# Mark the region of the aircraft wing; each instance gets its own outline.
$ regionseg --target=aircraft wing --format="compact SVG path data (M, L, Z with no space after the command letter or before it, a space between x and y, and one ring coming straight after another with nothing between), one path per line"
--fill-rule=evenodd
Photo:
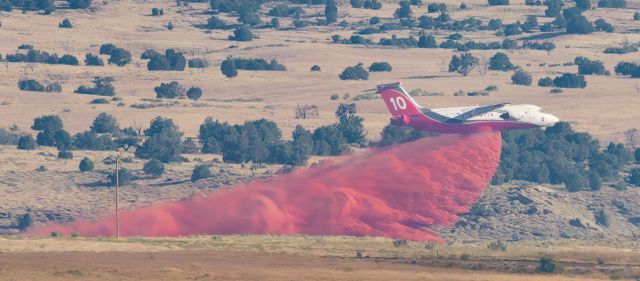
M509 104L510 103L501 103L499 104L487 105L478 107L460 114L454 118L462 120L465 120L473 117L476 116L490 112L503 107Z

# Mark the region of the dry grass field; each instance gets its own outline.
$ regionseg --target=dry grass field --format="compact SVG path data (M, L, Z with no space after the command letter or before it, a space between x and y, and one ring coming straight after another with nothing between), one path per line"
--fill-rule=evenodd
M609 278L626 279L637 271L640 264L640 253L635 250L625 250L624 247L638 247L633 242L619 248L603 247L582 241L556 241L507 244L506 252L489 250L485 244L469 244L434 245L409 241L406 245L395 246L392 239L364 237L264 236L230 236L208 236L177 238L129 238L118 240L107 238L30 238L9 236L0 239L0 272L3 280L134 280L143 279L166 280L188 279L203 280L427 280L601 280ZM534 273L540 255L551 255L564 267L561 275L542 275ZM34 269L32 260L37 258L39 266Z

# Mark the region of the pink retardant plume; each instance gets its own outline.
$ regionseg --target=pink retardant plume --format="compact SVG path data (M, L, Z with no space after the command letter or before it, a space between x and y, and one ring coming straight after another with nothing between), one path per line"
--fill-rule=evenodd
M423 241L443 241L429 228L435 225L450 226L458 220L457 214L466 212L478 198L494 174L500 159L501 143L500 133L493 132L468 135L449 135L427 138L385 149L372 149L361 153L323 162L312 167L260 181L251 182L226 191L222 191L177 202L161 203L121 213L121 236L179 236L205 234L288 234L380 236ZM44 235L58 230L67 235L75 231L84 236L109 236L114 234L114 218L110 216L96 222L80 221L59 225L51 225L32 230L31 234Z

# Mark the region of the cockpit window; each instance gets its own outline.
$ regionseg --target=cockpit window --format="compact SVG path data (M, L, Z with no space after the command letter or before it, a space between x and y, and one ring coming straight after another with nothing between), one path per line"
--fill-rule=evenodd
M540 113L544 113L543 109L539 108L538 110Z

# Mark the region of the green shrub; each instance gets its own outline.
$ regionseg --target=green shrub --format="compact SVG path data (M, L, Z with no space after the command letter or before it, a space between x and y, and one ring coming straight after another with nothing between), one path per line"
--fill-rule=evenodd
M586 75L607 75L609 72L605 68L603 64L600 60L593 60L580 56L575 58L574 63L578 65L578 73Z
M553 80L549 77L545 77L538 80L538 86L543 87L552 87L553 85Z
M143 169L144 173L150 174L157 177L162 175L163 174L165 170L164 163L161 161L154 158L144 164Z
M368 80L369 74L364 68L362 63L360 63L355 66L351 66L346 68L339 76L341 80Z
M611 24L607 22L603 19L598 19L594 22L594 26L595 30L599 31L603 31L609 33L611 33L615 31L615 28Z
M85 57L85 64L88 66L103 66L104 64L103 60L98 56L90 53L87 53Z
M150 126L145 132L146 139L143 145L137 147L135 153L136 157L144 159L154 159L154 158L166 163L180 161L182 160L181 154L182 148L182 138L183 133L179 131L177 126L174 124L172 119L160 117L156 117L151 121Z
M627 6L626 0L599 0L598 3L598 7L603 8L626 8Z
M369 70L371 72L391 72L392 70L392 66L387 62L375 62L370 65Z
M234 30L233 35L230 35L228 39L230 40L237 41L251 41L255 37L251 30L245 26L243 26Z
M430 3L427 7L427 9L428 13L445 12L447 9L447 7L445 3Z
M73 27L70 20L66 18L59 24L59 28L71 28Z
M463 76L467 76L474 67L478 65L479 60L470 53L464 53L459 56L453 55L450 61L448 71L451 72L457 72L463 75Z
M588 34L592 33L594 29L593 25L589 22L587 18L580 14L578 14L569 20L566 27L567 33L572 34Z
M92 0L68 0L69 8L74 9L85 9L90 7L92 2Z
M209 166L205 165L196 165L192 173L191 180L191 181L195 182L199 180L213 177L213 174L212 174Z
M148 55L149 61L147 64L148 71L183 71L186 66L186 60L182 52L175 51L174 49L166 49L164 55L157 53ZM198 63L205 63L202 61L198 61Z
M108 61L109 64L115 64L120 67L124 66L129 63L131 62L132 58L131 53L128 51L124 49L120 48L116 48L111 51Z
M97 98L99 99L94 99L89 102L89 104L108 104L110 103L109 100L102 98Z
M530 74L527 72L523 70L520 69L515 71L513 75L511 77L512 83L516 85L521 85L530 86L532 82L532 78Z
M26 79L24 80L20 80L18 84L19 89L23 91L45 92L45 86L36 80L32 79Z
M628 179L629 183L634 185L636 186L640 186L640 168L634 168L630 170Z
M547 256L542 256L539 261L539 266L535 270L539 273L543 273L554 274L559 272L560 271L560 267L555 260L551 257Z
M597 224L602 226L605 227L609 227L609 217L603 209L599 209L594 213L594 217Z
M119 126L115 117L107 113L103 112L98 114L92 123L90 127L92 132L100 134L103 133L109 133L113 134L119 132Z
M36 142L31 135L24 135L26 136L22 136L18 139L18 143L17 148L21 150L32 150L37 148L37 146Z
M17 223L17 228L22 232L26 231L31 225L32 225L33 221L32 217L30 213L25 213L25 214L19 217Z
M84 172L93 171L95 167L94 164L89 158L85 157L80 161L79 166L79 168L80 172Z
M211 16L207 21L207 28L210 29L226 29L228 25L223 20L216 16Z
M393 245L396 247L403 247L408 245L408 241L405 239L397 239L393 240Z
M191 68L205 68L209 66L208 62L206 59L202 58L196 58L188 60L188 66Z
M588 85L583 75L579 74L565 73L553 79L553 83L556 87L565 88L584 88Z
M191 99L192 100L197 100L201 97L203 92L201 88L197 87L191 87L186 93L187 98Z
M152 12L151 15L154 16L162 16L164 14L164 10L161 8L154 8L156 7L152 8Z
M418 41L417 46L420 48L437 48L437 43L434 36L430 34L429 35L423 34L421 34Z
M489 63L489 69L492 70L499 70L504 71L513 70L515 66L511 63L509 58L506 54L498 52L493 56L490 58Z
M95 87L89 87L83 85L77 88L74 92L80 94L84 94L104 96L115 96L115 90L112 84L114 78L110 77L95 77L93 81Z
M338 8L335 0L327 0L325 3L325 9L324 11L326 24L328 25L337 21Z
M488 4L491 6L504 5L509 5L509 0L488 0Z
M226 58L221 64L221 71L226 77L231 78L236 77L238 74L236 64L234 59L230 57Z
M111 186L116 186L116 182L119 186L124 186L129 184L134 178L132 174L125 168L120 168L118 171L118 175L116 178L116 174L112 171L109 175L108 178L110 182Z
M106 43L101 45L99 52L100 55L111 55L111 54L116 47L114 44L108 43Z
M483 90L488 91L497 91L498 89L499 88L495 85L490 85L488 86Z
M60 159L73 159L73 153L69 151L63 150L62 150L58 152L57 158Z
M177 82L173 81L169 83L163 83L162 82L160 86L153 88L156 93L156 97L159 98L167 98L171 99L180 97L184 95L185 91L183 87Z

